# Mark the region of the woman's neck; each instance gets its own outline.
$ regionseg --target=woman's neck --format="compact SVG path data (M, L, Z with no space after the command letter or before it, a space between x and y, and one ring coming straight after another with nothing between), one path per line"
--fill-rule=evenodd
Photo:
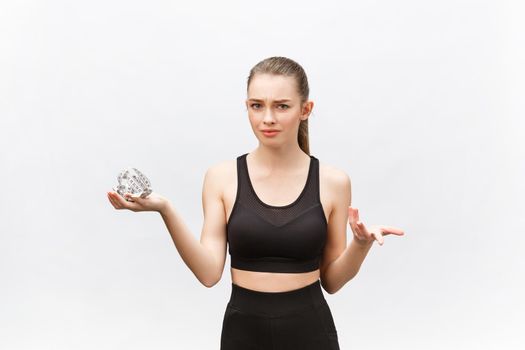
M291 171L304 168L305 164L309 162L309 155L307 154L298 146L288 149L277 149L260 146L249 154L250 160L271 172L283 172L289 174Z

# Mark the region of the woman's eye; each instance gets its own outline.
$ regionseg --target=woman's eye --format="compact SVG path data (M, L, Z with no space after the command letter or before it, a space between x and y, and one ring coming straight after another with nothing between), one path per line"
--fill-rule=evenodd
M250 106L255 109L259 109L260 108L260 104L258 103L252 103ZM280 109L289 109L290 107L288 105L284 104L279 104Z

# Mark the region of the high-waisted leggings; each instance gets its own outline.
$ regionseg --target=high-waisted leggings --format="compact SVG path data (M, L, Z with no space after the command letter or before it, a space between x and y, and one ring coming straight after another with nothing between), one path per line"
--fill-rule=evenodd
M224 314L221 337L221 350L339 350L338 335L330 309L321 290L320 279L313 283L302 288L283 292L265 292L248 289L232 283L231 295Z

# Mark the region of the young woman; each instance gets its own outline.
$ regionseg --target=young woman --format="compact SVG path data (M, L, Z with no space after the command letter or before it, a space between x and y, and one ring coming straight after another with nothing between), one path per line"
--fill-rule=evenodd
M204 286L211 287L221 279L227 250L231 257L232 290L223 319L220 350L281 349L321 350L339 349L337 329L322 290L332 295L356 275L375 239L382 245L384 234L404 235L402 230L387 226L365 226L359 219L358 210L351 207L351 182L346 172L322 163L309 152L308 131L308 119L314 104L308 99L309 89L306 75L299 63L284 57L270 57L260 62L252 68L248 77L246 106L251 127L259 142L258 148L249 153L244 153L233 160L221 162L209 168L205 174L202 194L204 221L200 241L196 240L169 200L154 192L144 199L127 195L123 198L115 192L108 192L108 198L115 208L136 211L159 211L182 259ZM347 221L353 233L352 242L347 247L346 236Z

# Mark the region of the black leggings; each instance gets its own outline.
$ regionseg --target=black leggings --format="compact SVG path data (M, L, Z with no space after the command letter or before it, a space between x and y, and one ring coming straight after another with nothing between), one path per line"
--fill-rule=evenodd
M331 312L321 290L320 279L313 283L302 288L283 292L265 292L248 289L232 283L232 292L224 314L221 337L221 350L339 350L337 332Z

